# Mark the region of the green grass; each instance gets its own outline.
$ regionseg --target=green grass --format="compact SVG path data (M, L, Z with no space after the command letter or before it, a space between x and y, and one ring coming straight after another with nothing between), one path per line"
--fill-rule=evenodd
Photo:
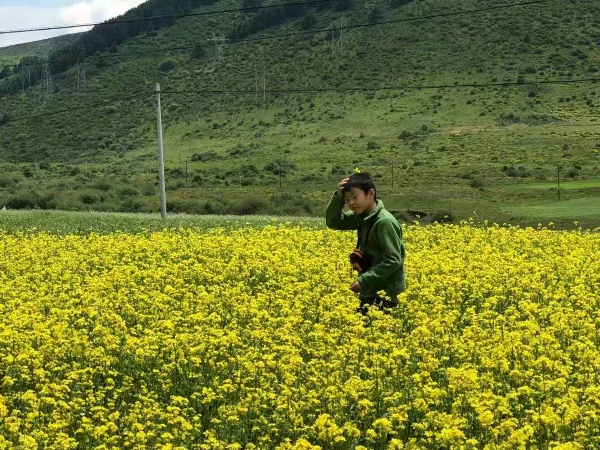
M582 198L565 200L518 206L510 206L501 208L506 212L518 219L529 218L534 217L541 221L577 221L580 223L594 223L598 224L600 219L600 200L597 196L596 198Z
M48 211L0 211L0 230L10 234L17 233L28 233L45 232L62 235L69 234L81 234L86 235L91 233L106 234L122 232L131 233L149 232L182 228L191 228L203 230L218 227L222 227L235 229L248 226L255 227L282 224L289 224L313 228L324 228L324 219L297 216L283 217L261 216L198 216L185 214L167 215L167 220L162 220L161 215L153 214L83 212Z
M593 179L589 180L565 181L560 181L560 190L572 190L591 189L595 189L600 188L600 179ZM528 189L547 190L552 189L556 190L558 188L558 184L556 182L552 183L548 182L544 183L522 184L519 188Z

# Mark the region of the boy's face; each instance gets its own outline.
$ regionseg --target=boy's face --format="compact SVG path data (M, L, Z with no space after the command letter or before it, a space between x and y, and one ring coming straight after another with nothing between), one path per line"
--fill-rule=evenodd
M353 187L348 191L344 193L345 204L357 214L363 214L374 202L375 191L372 189L366 194L361 188Z

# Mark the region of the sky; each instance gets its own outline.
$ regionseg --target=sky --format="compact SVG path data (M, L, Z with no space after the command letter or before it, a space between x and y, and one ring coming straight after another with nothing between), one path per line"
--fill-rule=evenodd
M25 29L100 22L120 15L146 1L145 0L15 0L0 0L0 32L10 30ZM15 44L40 40L64 34L85 31L90 28L75 28L69 29L27 33L0 34L0 48Z

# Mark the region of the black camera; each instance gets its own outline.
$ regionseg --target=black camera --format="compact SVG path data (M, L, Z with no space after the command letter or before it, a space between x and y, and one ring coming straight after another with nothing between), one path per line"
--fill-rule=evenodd
M355 249L349 256L350 261L352 268L358 272L358 273L362 273L369 269L372 265L372 256L367 254L363 254L363 253L359 248L355 248Z

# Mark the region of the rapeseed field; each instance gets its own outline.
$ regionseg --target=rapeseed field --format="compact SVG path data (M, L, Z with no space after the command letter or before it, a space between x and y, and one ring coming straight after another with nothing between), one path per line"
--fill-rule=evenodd
M373 312L366 319L354 312L358 302L348 288L352 280L347 259L356 235L281 223L259 228L196 230L58 236L46 233L0 233L0 449L397 449L600 449L600 233L476 225L404 227L409 288L400 298L400 306L389 315Z

